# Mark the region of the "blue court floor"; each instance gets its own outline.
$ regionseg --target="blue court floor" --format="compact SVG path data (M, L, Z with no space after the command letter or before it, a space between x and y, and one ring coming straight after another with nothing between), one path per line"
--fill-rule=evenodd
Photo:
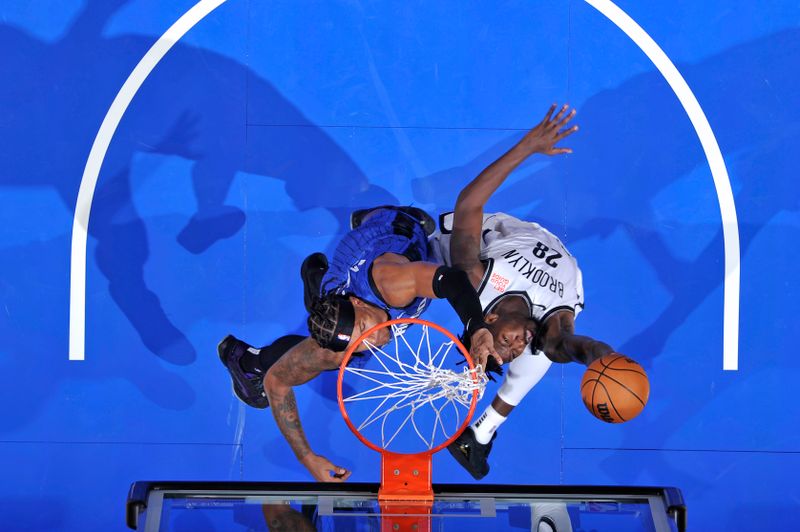
M461 188L540 120L551 102L566 102L578 109L579 132L565 142L575 153L560 158L533 158L512 175L487 206L546 226L563 240L582 267L586 306L577 321L577 332L601 339L643 363L651 379L650 403L642 415L623 426L602 424L585 410L578 391L582 367L554 366L498 432L485 482L496 484L625 484L677 486L685 493L691 530L793 530L800 501L800 404L793 393L800 371L796 350L800 218L799 151L794 147L800 128L800 6L797 2L578 0L479 3L403 1L103 0L7 0L0 5L0 296L0 517L6 530L125 530L123 505L130 482L143 479L309 481L267 412L249 410L236 400L215 349L228 332L261 346L284 334L305 332L299 264L312 251L332 252L353 209L388 203L413 204L436 214L451 209ZM360 445L339 416L334 375L326 375L297 390L300 415L314 450L353 470L353 481L377 481L379 456ZM447 453L434 457L434 482L472 482ZM457 331L458 320L445 303L435 303L426 317ZM140 62L156 42L172 46L145 72ZM86 269L82 307L70 275ZM74 327L86 330L70 358L70 309ZM85 233L86 256L73 256L76 234ZM179 19L186 34L159 41ZM78 203L80 187L91 192L89 203ZM665 55L639 45L643 35ZM630 16L621 26L611 14ZM740 252L729 254L735 235Z

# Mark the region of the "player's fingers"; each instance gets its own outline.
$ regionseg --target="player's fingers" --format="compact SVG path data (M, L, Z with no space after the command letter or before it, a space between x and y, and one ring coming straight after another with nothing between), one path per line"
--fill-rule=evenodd
M568 148L554 148L547 152L547 155L551 155L566 154L573 153L572 149Z
M559 129L566 125L576 114L577 110L573 109L568 113L558 122L557 127Z
M558 104L554 103L553 103L546 114L542 122L547 123L550 119Z
M503 359L497 353L493 352L492 355L492 356L498 364L498 365L502 366L504 363Z
M334 483L343 481L343 478L335 473L335 470L328 470L324 476L323 482L329 482Z
M557 128L559 123L562 119L568 108L568 104L564 104L558 113L553 119L550 124L550 128Z
M578 131L579 127L576 125L569 128L567 129L562 131L555 137L554 141L557 142L563 139L577 131Z
M346 469L340 466L336 466L335 470L333 472L333 478L337 481L342 482L348 479L352 473Z

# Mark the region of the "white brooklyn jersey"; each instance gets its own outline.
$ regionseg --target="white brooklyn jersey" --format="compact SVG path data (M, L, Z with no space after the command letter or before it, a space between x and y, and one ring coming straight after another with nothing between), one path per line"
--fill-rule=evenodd
M486 271L477 291L484 311L488 312L503 298L510 295L522 296L529 305L531 316L541 323L558 310L571 310L577 315L582 309L584 304L581 272L574 257L570 254L558 238L540 225L532 222L525 222L504 213L484 214L480 258L486 266ZM440 230L431 236L431 244L435 257L445 264L451 265L449 249L453 217L452 212L441 216Z

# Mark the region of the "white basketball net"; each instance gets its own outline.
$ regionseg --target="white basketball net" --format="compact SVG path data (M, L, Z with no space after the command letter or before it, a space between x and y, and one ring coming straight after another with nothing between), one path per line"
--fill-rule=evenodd
M421 325L422 331L418 345L414 348L404 336L404 329L393 325L394 349L384 350L365 341L370 353L383 369L370 369L346 367L344 372L368 380L371 388L343 398L344 403L359 401L374 401L378 404L357 427L359 432L376 423L380 423L381 445L385 450L409 423L428 449L433 448L437 434L442 434L447 439L461 423L461 415L459 406L469 408L474 392L478 391L478 400L482 397L488 380L480 365L471 370L466 364L461 372L442 367L455 344L453 341L442 342L434 351L431 344L428 325ZM417 425L416 416L423 409L434 414L433 427L426 429ZM454 428L449 434L442 416L445 410L453 410L455 419ZM387 431L387 420L394 413L404 416L396 429ZM455 348L455 355L460 356L459 350ZM401 345L403 347L402 360L400 355Z

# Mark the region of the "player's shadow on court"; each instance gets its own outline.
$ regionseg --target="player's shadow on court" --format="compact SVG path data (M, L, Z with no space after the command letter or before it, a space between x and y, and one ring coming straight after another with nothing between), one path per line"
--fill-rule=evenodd
M691 259L674 254L676 236L655 206L658 196L680 179L690 179L696 170L707 183L701 199L688 198L694 204L707 204L715 217L710 223L720 224L717 201L707 163L696 134L673 92L658 71L633 77L615 89L602 91L581 104L576 120L582 130L562 143L574 149L574 156L550 158L548 165L497 191L491 203L504 210L529 210L523 218L540 222L570 243L592 238L604 238L621 230L639 251L645 268L652 269L672 300L655 320L644 325L620 349L648 365L663 349L670 336L721 283L724 273L721 229ZM800 101L795 96L800 86L795 67L800 66L800 30L790 29L726 50L699 63L678 65L701 103L724 154L734 188L743 258L760 230L783 211L795 211L799 208L796 183L786 179L797 166L798 153L785 149L797 132L794 123L800 115ZM414 180L415 199L427 202L453 198L464 182L506 151L523 134L519 131L463 165ZM709 338L709 350L720 350L721 337ZM759 69L742 76L741 67ZM593 257L577 256L580 262L589 263ZM698 233L708 233L708 228L698 225ZM440 209L451 207L445 202Z
M695 132L674 94L657 71L635 76L618 87L598 93L580 106L576 121L582 130L564 143L574 149L574 156L550 159L545 168L521 169L524 177L498 191L491 202L503 210L527 211L526 219L539 221L565 238L567 246L588 239L605 239L615 233L624 235L640 256L642 271L651 271L669 298L657 315L633 328L618 348L651 368L674 335L714 292L719 293L724 275L724 252L718 205L707 161ZM763 262L750 254L752 243L769 228L787 231L779 214L799 210L797 181L791 178L800 164L800 152L791 148L800 124L800 76L800 29L788 29L726 50L694 64L677 64L697 97L715 133L731 177L737 209L743 263L740 346L751 342L751 317L758 321L765 301L748 280L748 265ZM674 383L659 393L660 409L643 413L638 430L628 431L619 448L638 448L645 433L648 447L662 450L671 437L683 430L689 419L733 384L733 378L718 378L712 392L692 399L692 408L686 408L686 397ZM429 202L448 197L522 136L519 131L465 164L414 181L416 199ZM708 210L709 217L695 225L696 240L684 230L678 235L663 212L663 195L678 196L670 187L703 179L705 188L693 183L692 190L701 190L702 198L690 197L685 201ZM702 325L707 334L692 337L686 348L708 360L709 372L719 372L722 358L722 306L720 297L716 321ZM707 480L670 465L660 453L653 453L636 474L652 474L666 483L702 487ZM619 330L613 316L603 316L603 302L586 300L598 330ZM603 466L619 483L636 482L628 468L615 466L613 456ZM687 375L681 385L708 391L708 372ZM648 298L657 292L643 285L634 304L648 307ZM794 358L782 357L780 361L760 360L757 365L798 364ZM597 271L597 279L615 279L614 272ZM666 206L685 213L688 207L675 202ZM580 263L587 265L594 257L577 255ZM689 254L675 252L682 249L695 250ZM617 464L630 458L623 454Z
M89 257L108 282L88 278L88 287L104 291L87 297L87 346L99 346L96 340L116 333L92 329L92 314L100 311L97 302L108 294L142 341L114 354L89 352L109 365L104 371L130 380L156 404L184 409L194 401L193 389L180 377L169 379L170 387L147 384L170 374L158 364L139 360L142 347L163 361L175 365L193 364L198 354L184 332L200 318L194 300L167 309L145 275L148 262L153 260L148 224L142 219L136 193L130 172L144 154L171 155L189 163L191 176L155 166L146 181L159 180L176 207L172 217L184 220L172 236L176 249L200 255L241 230L247 216L238 206L225 204L236 173L281 181L292 204L270 213L275 221L297 210L325 207L344 231L349 210L372 204L396 202L392 194L372 184L347 153L259 74L224 55L178 42L144 83L122 120L106 155L95 193L89 226ZM72 213L87 156L102 119L120 87L156 38L136 36L103 37L103 31L110 19L127 1L89 1L62 37L49 43L9 24L0 25L0 49L13 51L0 57L2 77L15 82L0 84L0 105L7 109L0 127L0 186L8 189L56 191L65 210ZM15 265L6 286L36 274L59 284L54 293L33 287L34 297L14 300L29 315L31 306L45 310L24 327L10 323L6 349L66 360L68 303L69 227L64 227L65 236L43 244L35 235L7 250ZM251 126L244 124L247 106L267 111L292 127ZM34 348L19 332L26 329L49 331ZM4 425L3 431L33 421L30 413L21 411ZM191 180L192 196L174 197L175 180ZM241 275L217 290L241 298ZM2 365L26 373L25 360L13 356ZM41 385L52 384L61 377L49 370L41 376ZM204 309L209 320L229 301ZM18 205L13 215L26 217L31 205ZM32 408L40 407L39 393L28 401ZM212 346L203 346L204 355L215 356ZM233 248L232 254L241 260L242 250ZM145 377L141 364L155 372ZM293 265L291 278L300 292Z

